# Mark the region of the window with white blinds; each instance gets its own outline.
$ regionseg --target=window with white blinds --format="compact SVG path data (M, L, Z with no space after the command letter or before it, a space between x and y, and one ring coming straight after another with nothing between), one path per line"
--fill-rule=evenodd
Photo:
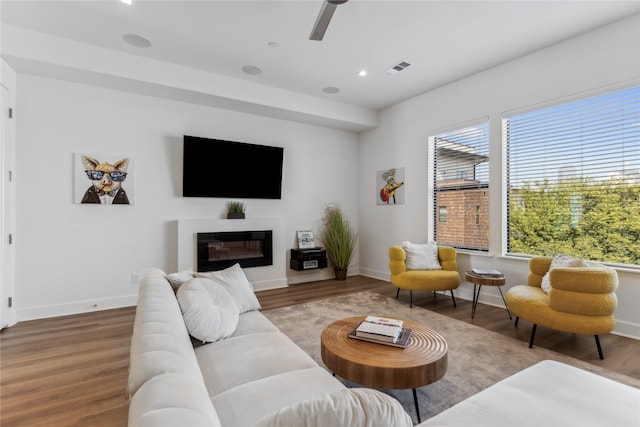
M640 86L503 118L503 132L507 145L507 173L508 253L553 256L562 253L586 259L616 264L640 265Z
M433 194L434 208L434 239L440 244L452 246L459 249L483 251L488 251L488 234L489 220L488 216L489 180L489 132L488 121L437 135L430 138L434 153L434 188Z

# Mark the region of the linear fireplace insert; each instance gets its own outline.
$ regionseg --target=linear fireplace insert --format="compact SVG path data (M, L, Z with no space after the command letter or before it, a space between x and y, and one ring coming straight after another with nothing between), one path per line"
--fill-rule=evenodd
M212 271L225 269L237 263L243 268L273 265L272 230L258 230L256 231L244 231L197 233L197 272Z

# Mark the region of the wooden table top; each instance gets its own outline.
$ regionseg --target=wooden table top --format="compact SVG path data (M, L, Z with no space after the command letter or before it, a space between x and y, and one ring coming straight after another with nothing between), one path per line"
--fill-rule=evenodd
M468 270L465 274L465 280L472 283L483 286L501 286L505 284L505 276L499 277L489 277L475 274Z
M321 357L326 366L337 375L361 385L389 389L402 389L415 388L433 383L446 374L448 346L444 338L431 328L409 320L404 320L403 328L411 328L413 332L407 347L401 348L349 338L348 334L365 316L357 316L336 321L325 328L321 335Z

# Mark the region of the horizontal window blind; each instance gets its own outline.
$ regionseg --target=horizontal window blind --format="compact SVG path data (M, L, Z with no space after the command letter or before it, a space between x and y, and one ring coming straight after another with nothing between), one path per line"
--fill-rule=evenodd
M434 211L434 235L438 243L452 246L460 249L488 251L488 208L489 186L489 132L488 121L475 126L471 126L430 137L434 148Z
M640 260L640 203L638 199L640 188L640 88L635 87L505 118L503 132L507 141L508 221L508 252L515 254L544 255L551 256L564 252L582 258L622 264L637 264Z

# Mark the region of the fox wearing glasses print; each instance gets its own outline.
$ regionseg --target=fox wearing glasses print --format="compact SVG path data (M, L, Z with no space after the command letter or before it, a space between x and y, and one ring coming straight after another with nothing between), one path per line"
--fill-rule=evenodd
M87 177L92 181L92 185L87 190L84 195L81 203L86 204L90 203L97 204L129 204L129 200L125 191L122 185L126 178L129 159L125 158L112 164L108 163L102 163L88 156L82 156L81 158Z

